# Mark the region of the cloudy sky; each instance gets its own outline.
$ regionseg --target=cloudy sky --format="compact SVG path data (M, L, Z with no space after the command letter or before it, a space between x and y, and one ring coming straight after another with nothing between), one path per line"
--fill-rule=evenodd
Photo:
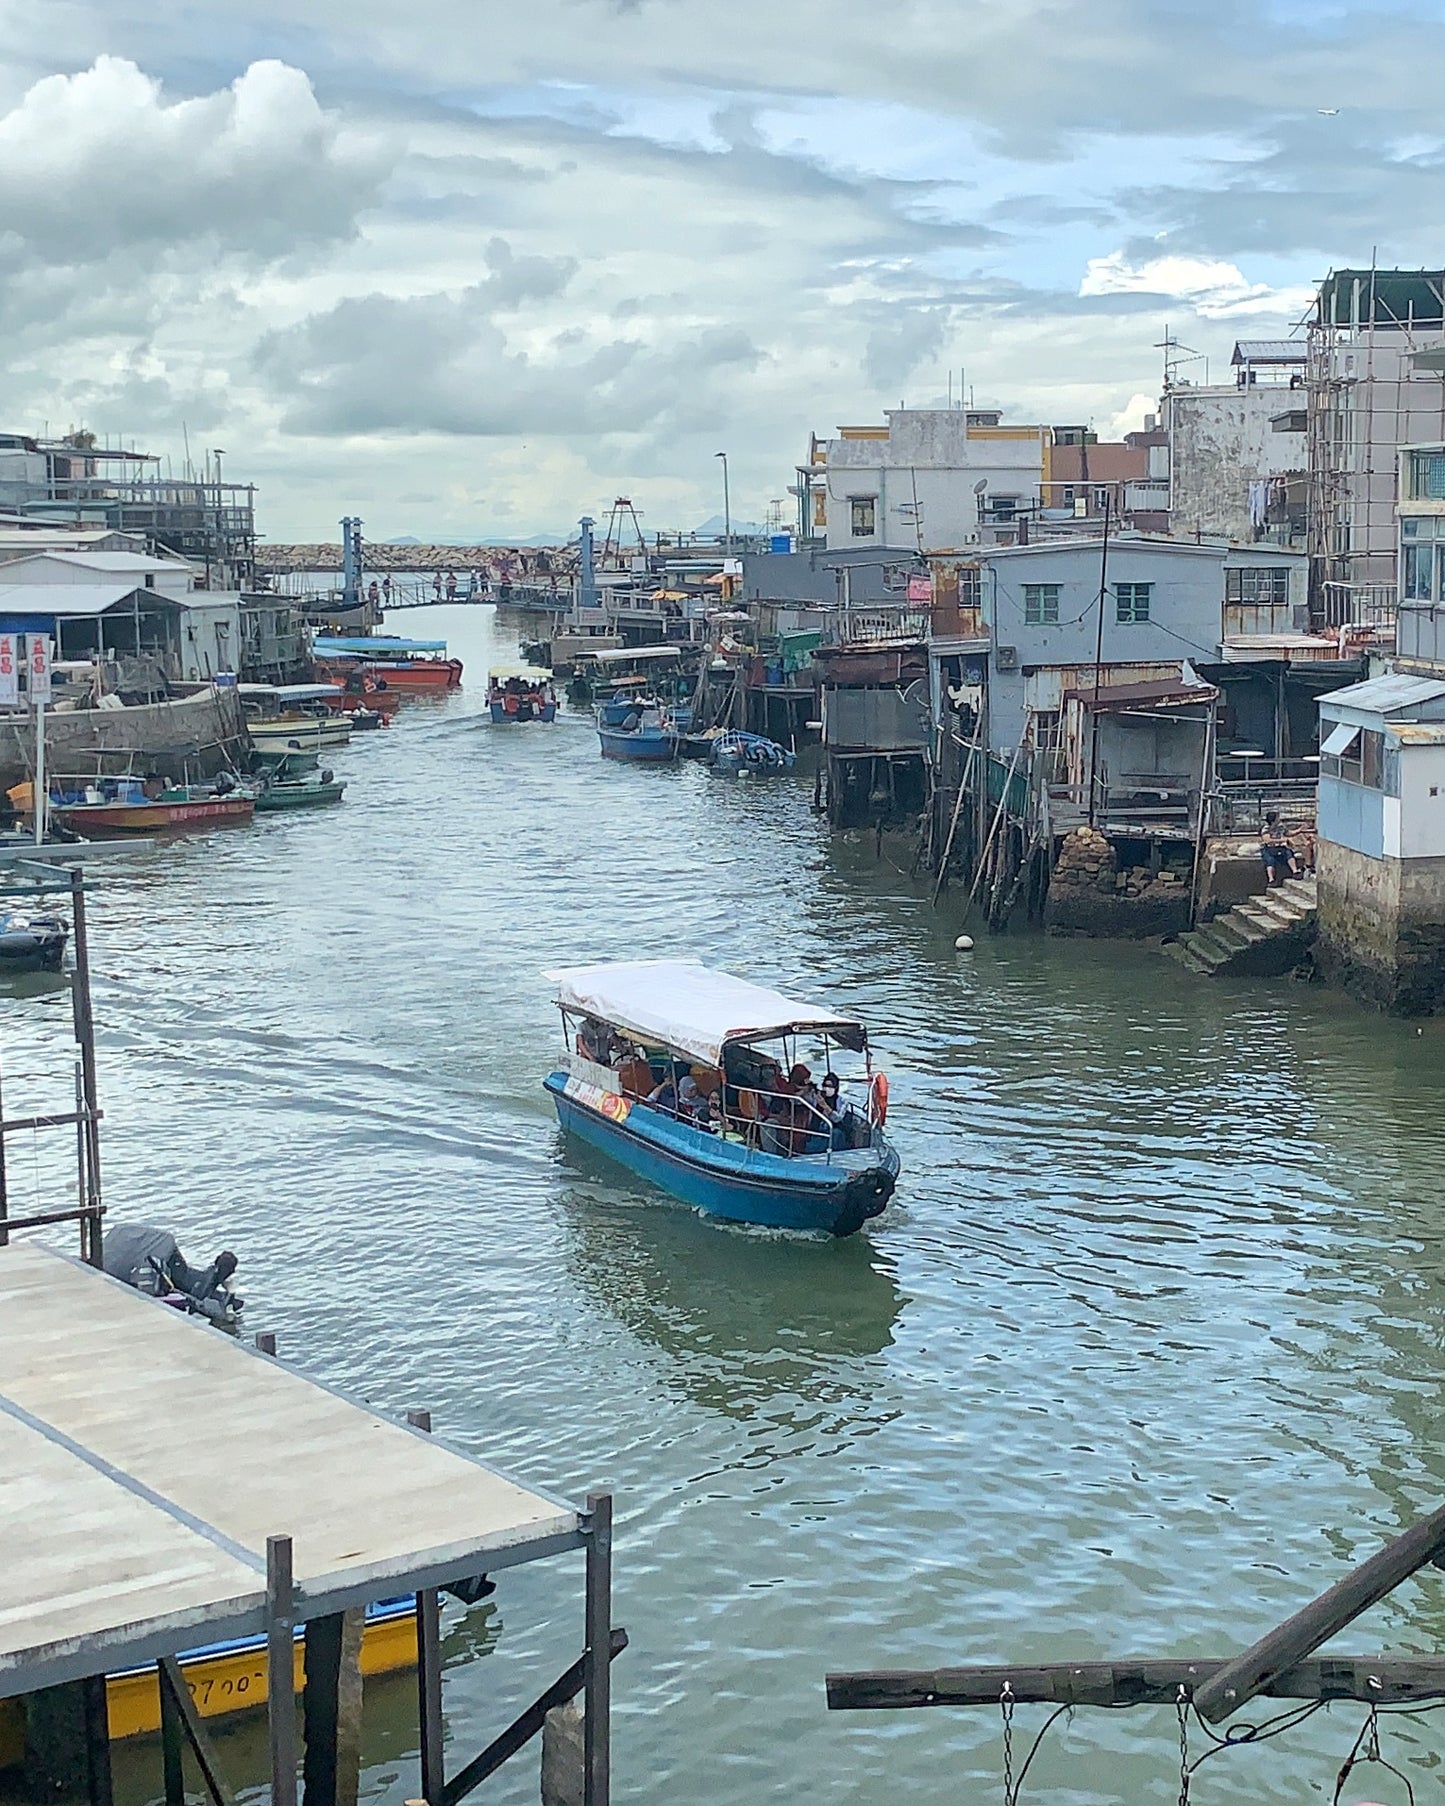
M884 406L942 401L960 368L976 399L1018 419L1127 428L1155 403L1165 325L1222 373L1235 336L1287 333L1332 263L1445 264L1445 9L1440 0L893 0L801 5L751 0L0 0L0 326L5 338L3 431L90 430L170 455L223 445L227 474L259 483L263 529L274 539L326 537L353 510L373 536L523 535L558 528L628 492L651 528L696 524L720 506L718 448L730 452L735 517L762 518L816 430L876 419Z

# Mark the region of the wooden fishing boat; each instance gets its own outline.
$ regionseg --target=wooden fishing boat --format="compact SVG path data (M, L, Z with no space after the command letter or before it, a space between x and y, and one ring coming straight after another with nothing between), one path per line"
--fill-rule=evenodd
M58 825L79 835L102 837L129 833L150 834L183 831L194 828L243 824L252 820L256 805L254 793L232 782L229 788L199 785L175 785L163 788L148 780L103 778L87 784L83 790L60 789L51 793L50 816Z
M431 693L459 688L463 670L462 661L448 657L446 641L407 640L385 636L359 636L355 637L319 637L313 641L314 662L325 675L344 681L352 672L383 683L391 691Z
M729 730L713 738L710 756L710 771L719 776L768 775L792 771L797 761L793 751L766 737L737 730Z
M752 1225L846 1237L884 1209L901 1171L898 1154L886 1137L888 1081L872 1068L865 1028L856 1020L691 962L650 961L567 969L550 973L563 1023L564 1057L544 1081L564 1130L705 1213ZM829 1068L838 1049L864 1059L863 1074L837 1081ZM800 1046L811 1052L832 1084L814 1090L809 1068L799 1063Z
M655 705L641 705L630 713L622 724L614 727L605 726L599 721L597 729L602 758L624 762L665 763L675 761L678 755L679 737L668 716Z
M343 798L346 786L344 781L336 780L328 769L317 773L293 777L285 776L268 780L257 792L255 800L256 812L263 813L317 807L339 802Z
M350 716L336 711L343 692L338 684L275 685L241 684L237 686L251 740L256 747L317 751L347 744L353 731Z

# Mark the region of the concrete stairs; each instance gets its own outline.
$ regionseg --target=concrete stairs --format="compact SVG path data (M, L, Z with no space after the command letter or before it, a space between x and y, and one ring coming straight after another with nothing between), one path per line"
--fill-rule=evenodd
M1315 880L1295 879L1256 895L1165 945L1165 950L1185 965L1205 976L1284 976L1296 968L1307 953L1314 938L1316 903Z

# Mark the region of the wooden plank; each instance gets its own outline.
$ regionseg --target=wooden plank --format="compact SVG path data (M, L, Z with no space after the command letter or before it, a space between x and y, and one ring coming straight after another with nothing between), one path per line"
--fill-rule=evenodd
M1200 1716L1215 1723L1245 1704L1275 1676L1303 1659L1445 1550L1445 1509L1444 1505L1355 1568L1325 1592L1229 1662L1202 1686L1195 1701Z
M1229 1665L1226 1659L1131 1658L1113 1661L945 1668L940 1670L831 1673L826 1677L827 1703L830 1710L893 1710L943 1706L998 1705L1005 1683L1016 1702L1111 1707L1176 1702L1180 1687L1197 1702L1199 1688ZM1274 1675L1258 1690L1271 1697L1311 1700L1347 1699L1379 1704L1416 1702L1445 1696L1445 1659L1364 1655L1306 1659Z

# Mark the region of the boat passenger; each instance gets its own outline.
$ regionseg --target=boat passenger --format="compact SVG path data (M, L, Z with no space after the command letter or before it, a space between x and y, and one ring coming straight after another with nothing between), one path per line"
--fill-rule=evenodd
M658 1109L673 1115L680 1114L681 1096L681 1084L676 1067L670 1065L664 1079L648 1093L646 1101Z
M785 1157L792 1155L794 1132L792 1118L792 1105L786 1098L774 1096L765 1100L767 1107L759 1127L758 1144L762 1152Z
M840 1083L836 1075L830 1071L824 1075L818 1099L818 1107L831 1126L831 1148L836 1151L867 1145L870 1138L866 1122L858 1114L840 1095Z

